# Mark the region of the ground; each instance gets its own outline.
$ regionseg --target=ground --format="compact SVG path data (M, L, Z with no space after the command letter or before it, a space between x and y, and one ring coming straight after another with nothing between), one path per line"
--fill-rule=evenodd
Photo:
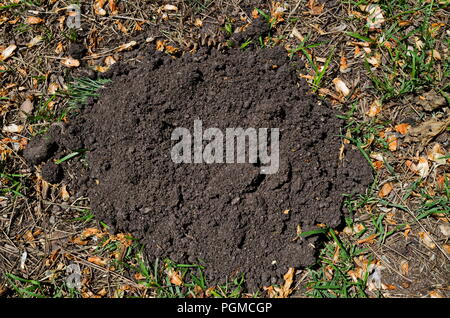
M282 282L267 286L252 295L284 297L448 297L450 248L448 214L450 210L449 167L449 80L450 70L448 1L246 1L97 1L81 2L81 28L73 28L74 14L67 11L68 1L17 1L0 3L1 51L1 172L2 184L0 224L0 295L8 297L125 297L129 296L246 297L245 284L240 278L217 286L208 285L201 266L177 264L169 260L151 263L143 257L141 244L127 233L111 233L103 220L94 219L87 197L75 198L65 184L59 184L57 163L36 169L23 159L23 150L34 136L41 136L53 126L70 121L70 112L107 83L96 79L115 63L136 60L136 51L152 48L176 59L190 51L195 52L210 47L221 48L233 45L243 51L251 46L284 48L287 55L295 55L306 64L305 72L297 75L309 83L311 92L330 103L345 123L342 132L342 144L359 150L373 166L376 179L363 196L346 198L347 215L345 224L337 228L319 227L314 233L320 237L321 251L317 264L303 269L289 269ZM251 42L241 34L249 34L261 23L266 23L270 32ZM79 160L83 153L71 153L59 160L64 163ZM71 284L67 277L75 272L82 279ZM41 177L53 175L53 186Z

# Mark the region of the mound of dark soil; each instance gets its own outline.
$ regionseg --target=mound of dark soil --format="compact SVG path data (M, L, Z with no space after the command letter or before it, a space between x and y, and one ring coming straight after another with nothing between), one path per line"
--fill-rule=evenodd
M114 81L102 91L100 99L90 105L64 129L53 127L50 141L29 147L24 154L33 163L48 158L41 149L88 149L88 170L75 180L72 187L88 193L94 214L117 230L128 231L142 240L151 259L168 257L177 262L199 263L206 265L209 283L218 283L244 272L250 289L280 282L289 267L299 267L313 264L315 260L315 237L299 238L296 232L314 229L319 222L335 227L340 224L342 216L343 193L363 193L372 179L371 170L358 151L348 150L344 161L339 161L340 137L342 124L329 104L312 96L306 83L298 80L295 69L303 67L289 60L285 50L279 48L253 51L232 50L227 53L205 52L174 59L150 52L137 67L118 65L109 75ZM185 127L192 131L194 120L202 120L204 127L216 127L224 130L229 127L280 128L280 168L277 174L261 174L259 164L176 164L171 160L171 148L176 142L170 139L175 127Z

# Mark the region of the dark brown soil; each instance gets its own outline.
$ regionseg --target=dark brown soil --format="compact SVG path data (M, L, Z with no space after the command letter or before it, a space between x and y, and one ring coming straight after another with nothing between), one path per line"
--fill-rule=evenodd
M98 102L93 102L65 128L52 127L49 140L31 143L24 155L33 164L47 160L58 146L57 156L81 148L88 148L87 161L89 166L76 180L68 180L70 189L89 196L92 209L96 216L116 230L127 231L141 239L150 260L167 257L177 262L199 263L205 265L209 284L220 283L244 273L250 290L281 281L288 268L314 264L317 237L301 238L296 235L299 228L303 231L314 229L319 222L334 227L340 225L343 212L343 193L363 193L372 179L371 169L358 151L347 149L345 161L338 160L341 143L341 123L331 106L310 94L308 85L297 77L296 70L303 67L300 62L290 61L283 48L261 50L231 50L227 53L205 51L175 59L149 52L138 66L119 65L108 75L114 80L102 93ZM280 168L278 174L262 175L258 164L174 164L170 156L172 146L171 133L177 126L192 129L196 119L203 120L203 127L229 127L280 128ZM49 166L46 171L53 169L61 176L59 169Z

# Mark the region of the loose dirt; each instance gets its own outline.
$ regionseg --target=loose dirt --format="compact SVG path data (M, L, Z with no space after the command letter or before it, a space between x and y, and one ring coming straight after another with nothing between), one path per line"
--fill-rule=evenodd
M108 74L113 82L102 90L98 101L92 101L65 127L53 126L46 138L41 137L31 142L23 155L32 165L47 161L42 170L44 177L51 182L60 181L63 172L50 161L78 149L88 149L86 156L87 167L77 169L76 177L67 172L73 159L61 164L68 190L89 197L94 215L117 231L127 231L142 240L148 259L169 258L180 263L199 263L205 266L208 282L216 285L244 273L249 290L275 283L280 283L288 268L312 265L315 261L317 237L299 237L297 232L315 229L320 222L336 228L343 218L343 194L363 193L372 179L371 168L357 150L346 149L344 161L339 160L343 124L329 104L314 97L306 83L298 79L296 71L304 68L301 62L289 59L283 48L252 50L204 51L174 59L155 52L146 52L137 57L141 62L133 66L124 64L118 65ZM262 175L259 164L176 164L171 160L171 148L176 142L171 140L172 131L179 126L193 130L194 120L203 120L203 127L216 127L224 130L229 127L280 128L280 168L277 174Z

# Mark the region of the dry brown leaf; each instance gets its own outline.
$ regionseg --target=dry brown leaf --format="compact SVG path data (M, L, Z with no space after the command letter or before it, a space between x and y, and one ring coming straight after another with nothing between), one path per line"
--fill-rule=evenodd
M291 287L292 286L295 273L295 268L289 268L288 272L284 275L284 284L281 290L280 291L280 298L285 298L289 296L291 292L292 292Z
M128 29L119 21L114 22L116 23L118 30L125 34L128 34Z
M73 244L80 245L84 246L88 244L88 241L80 237L75 237L71 239L71 241Z
M450 245L446 244L444 244L443 247L444 251L448 254L450 255Z
M427 158L421 157L420 156L419 161L417 165L416 164L417 172L422 178L426 178L428 176L429 172L429 166Z
M296 38L301 42L305 41L304 40L304 37L302 35L295 26L292 30L292 35Z
M37 44L42 41L43 37L41 36L38 36L34 37L34 38L30 40L30 42L25 45L29 48L30 48L36 45Z
M28 98L21 104L20 109L21 113L21 117L25 118L32 113L32 112L34 108L33 103L31 99Z
M5 133L20 133L23 129L24 127L21 125L13 124L9 124L11 125L4 126L2 131Z
M430 291L429 294L430 298L445 298L442 294L437 291Z
M106 60L104 61L107 66L110 66L116 63L116 61L113 56L108 56L104 59Z
M162 10L167 11L178 11L178 7L177 7L174 5L167 4L168 5L164 5L162 8Z
M169 273L170 279L170 283L175 285L178 286L182 286L183 282L179 272L177 271L171 271L171 273Z
M61 189L60 193L63 200L64 201L68 201L70 197L70 195L68 191L67 190L66 185L63 185L61 188Z
M373 66L373 67L378 68L380 66L381 62L381 55L382 54L378 53L373 56L368 58L367 57L367 62Z
M107 262L107 260L101 257L97 256L92 256L87 258L88 262L90 262L99 266L103 266L102 267L106 266Z
M435 162L439 165L445 165L446 163L446 151L439 143L435 143L430 151L427 152L427 155L428 159Z
M310 10L309 14L310 13L312 15L319 15L323 12L325 4L320 4L318 1L314 0L308 0L308 1L307 5Z
M342 56L340 60L340 72L342 73L346 73L350 71L349 64L348 66L347 58L344 56Z
M431 249L437 248L435 244L429 235L425 232L418 232L418 236L419 236L421 242L426 246Z
M416 142L420 143L418 151L421 152L428 143L435 137L443 132L447 127L450 123L450 116L449 118L440 120L435 118L428 120L424 122L418 126L410 128L406 137L405 138L405 142L412 143Z
M406 134L411 126L410 125L406 123L401 123L403 124L399 124L394 127L395 131L396 131L401 134L403 135L407 135Z
M106 0L95 0L93 7L94 7L94 11L96 15L100 15L102 16L106 15L106 10L103 8L106 2Z
M377 234L373 234L363 239L357 241L356 243L359 244L365 244L363 243L373 244L378 235Z
M369 13L369 15L367 18L367 27L368 25L370 31L376 30L381 28L382 25L385 21L381 7L379 5L371 4L366 7L365 11Z
M345 83L344 81L339 78L335 78L333 81L333 82L335 85L335 90L339 93L343 95L345 97L349 95L350 94L350 90L349 89Z
M382 108L382 104L381 101L377 100L374 100L370 106L368 111L367 114L370 117L374 117L381 112Z
M450 237L450 225L449 223L446 223L439 225L439 229L444 236L449 237Z
M115 49L118 53L119 52L130 49L136 45L137 43L136 41L132 41L121 45Z
M109 0L108 3L109 4L109 8L111 12L112 15L117 15L118 13L118 8L115 0Z
M3 61L7 59L12 56L17 47L16 45L12 44L11 44L2 51L0 55L0 61Z
M194 23L194 25L198 27L202 27L203 23L201 19L197 18Z
M81 235L84 238L88 238L94 236L94 235L97 236L102 233L99 229L95 228L88 228L84 230Z
M390 151L396 151L398 148L398 140L396 136L392 135L389 135L387 139L388 147Z
M56 92L60 87L58 83L54 82L52 82L49 86L47 90L47 93L50 95L52 95L56 93Z
M45 21L43 20L45 19L43 19L39 17L31 16L29 16L27 17L25 22L28 24L32 25L39 24Z
M59 42L56 47L55 49L55 53L58 54L62 53L64 49L63 44L62 42Z
M430 111L428 112L434 111L445 106L447 104L447 100L439 93L434 90L431 90L417 97L417 103L426 111Z
M79 60L69 57L68 58L64 58L61 60L61 64L69 68L74 68L80 66L80 64Z
M393 190L393 186L392 183L388 182L383 185L378 194L381 198L385 197Z
M404 276L408 276L409 270L409 265L408 261L404 260L403 259L400 263L400 271Z

